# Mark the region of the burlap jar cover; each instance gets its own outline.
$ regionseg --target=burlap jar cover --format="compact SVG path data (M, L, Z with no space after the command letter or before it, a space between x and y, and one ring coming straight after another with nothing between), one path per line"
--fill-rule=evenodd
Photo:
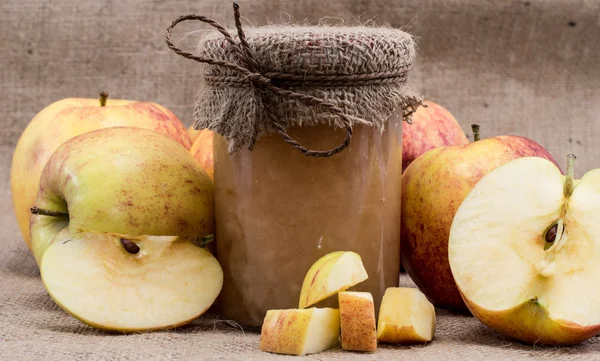
M414 39L407 33L390 27L270 26L242 29L238 5L234 5L236 36L211 19L196 15L186 15L175 20L167 31L167 45L179 55L206 64L205 73L206 86L200 92L195 111L195 128L215 131L221 136L215 144L224 144L224 153L215 145L215 197L217 224L217 256L224 269L225 279L220 301L222 315L250 328L259 327L267 309L296 307L302 277L312 262L325 253L342 249L353 250L362 254L370 278L363 290L372 292L377 307L385 287L397 285L399 268L399 218L401 153L400 122L409 118L421 101L406 81L416 55ZM198 20L214 27L217 31L203 36L196 54L178 49L171 40L172 28L186 20ZM320 143L319 149L303 145L317 138L330 138L328 128L344 134L339 142ZM377 144L377 150L360 148L366 138ZM311 246L311 241L326 238L325 245ZM360 202L351 201L352 193L362 194ZM297 133L299 129L317 129L312 133ZM284 189L295 183L295 193ZM353 134L357 137L357 144L351 146ZM355 231L338 231L355 226ZM307 173L320 176L304 178ZM387 124L395 129L386 132Z
M330 156L346 147L350 141L353 125L360 124L374 126L383 131L387 118L400 106L408 123L412 114L421 103L420 98L407 83L407 77L416 56L416 45L411 35L401 30L387 27L287 26L267 26L242 29L238 4L234 3L234 13L237 35L233 35L213 20L200 15L186 15L176 19L168 29L166 39L168 45L175 53L207 65L205 72L206 85L199 94L195 112L195 128L214 130L230 142L230 152L236 152L246 145L250 148L264 133L277 132L289 143L310 156ZM349 136L341 146L329 152L309 152L286 135L286 129L291 126L310 126L323 123L347 129ZM171 40L172 29L178 24L189 20L197 20L208 24L219 30L203 37L196 55L177 48Z

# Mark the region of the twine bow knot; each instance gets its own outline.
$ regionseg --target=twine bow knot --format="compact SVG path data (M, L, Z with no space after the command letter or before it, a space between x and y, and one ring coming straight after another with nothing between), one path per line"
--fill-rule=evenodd
M182 57L206 64L227 68L239 73L239 77L212 77L206 80L213 83L234 83L245 86L249 85L261 92L262 105L271 122L283 140L307 156L318 157L329 157L342 151L349 146L353 136L352 117L339 108L335 103L306 94L286 89L281 86L321 85L330 86L350 86L356 83L365 84L380 84L399 81L406 79L406 72L392 72L373 74L343 75L303 75L280 73L264 73L256 59L247 41L241 24L240 8L235 0L233 4L234 17L239 43L237 43L228 31L217 22L205 16L192 14L184 15L174 20L167 29L165 39L169 48ZM308 149L289 136L284 126L278 122L273 106L265 101L262 95L264 90L289 99L295 100L310 106L320 107L341 120L346 132L345 140L333 149L322 151ZM210 25L222 34L239 60L239 64L217 59L200 57L176 47L171 40L173 30L178 24L190 20L196 20ZM404 111L404 116L408 116L414 112L414 106L410 106L408 112ZM257 137L256 132L248 149L252 149Z

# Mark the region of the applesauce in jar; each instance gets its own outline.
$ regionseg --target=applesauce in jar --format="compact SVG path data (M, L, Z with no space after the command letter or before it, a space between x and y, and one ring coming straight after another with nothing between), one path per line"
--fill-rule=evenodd
M401 157L401 110L391 116L383 132L373 126L355 125L351 146L334 156L323 158L308 157L289 145L277 134L263 136L254 146L252 151L245 149L230 155L225 139L215 133L214 143L217 256L224 270L224 284L219 301L220 314L248 328L259 328L268 309L297 308L302 284L305 275L313 263L325 254L336 251L356 251L361 257L370 278L351 289L372 292L377 310L386 287L398 286L400 262L400 191L402 162ZM310 127L294 127L287 130L290 136L309 149L330 149L339 144L346 134L344 130L323 124ZM337 296L332 296L331 302L337 302Z

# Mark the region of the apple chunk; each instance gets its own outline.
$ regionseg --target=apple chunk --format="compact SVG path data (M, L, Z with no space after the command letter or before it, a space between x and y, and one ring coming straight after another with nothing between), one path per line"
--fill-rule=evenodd
M341 291L343 291L361 282L365 281L368 277L361 258L357 253L349 251L340 251L327 254L315 262L308 271L304 279L300 295L299 308L306 308L331 296Z
M341 345L343 350L370 352L374 352L377 348L376 325L374 304L372 295L367 292L340 292L338 296L339 298L339 305L341 324Z
M189 322L203 314L214 302L222 288L223 274L220 265L208 250L199 247L186 240L170 236L147 236L129 237L115 234L94 232L83 232L70 235L65 230L59 234L43 255L40 267L42 280L49 294L59 306L83 322L95 327L107 330L130 331L142 331L173 328Z
M550 345L567 345L576 344L600 333L600 271L600 223L597 218L600 213L600 169L590 171L579 181L573 180L574 156L569 156L565 177L551 161L535 157L521 158L502 165L486 175L478 182L460 206L452 223L449 241L449 260L453 276L466 304L475 316L486 325L523 342Z
M269 310L266 315L262 327L260 341L260 349L267 352L302 356L308 354L318 353L336 346L339 342L340 326L340 313L338 309L326 308L312 308L308 309Z
M435 331L436 323L435 309L433 305L425 296L421 291L415 288L401 287L395 288L388 288L383 297L379 314L377 335L378 341L385 343L400 344L410 344L427 342L432 340Z

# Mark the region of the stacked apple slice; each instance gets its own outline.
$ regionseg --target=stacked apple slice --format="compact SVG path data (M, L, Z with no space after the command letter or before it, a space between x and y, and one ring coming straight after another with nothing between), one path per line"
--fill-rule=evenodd
M320 352L336 346L341 342L341 349L351 351L374 352L377 348L378 341L390 343L407 343L426 342L432 339L435 328L435 312L433 306L419 290L407 288L391 288L386 291L380 312L378 328L376 326L375 309L372 295L367 292L351 292L346 290L366 280L368 277L360 256L356 252L341 251L328 254L316 261L306 274L300 294L299 309L272 310L268 311L263 323L260 342L261 351L293 355L303 355ZM338 293L339 309L310 307L330 297Z
M315 262L306 274L300 294L299 309L277 310L269 310L262 325L260 345L261 350L269 352L294 355L303 355L320 352L338 345L340 332L340 310L329 308L307 308L337 293L345 290L367 279L368 277L360 256L354 252L344 252L340 251L327 254Z

